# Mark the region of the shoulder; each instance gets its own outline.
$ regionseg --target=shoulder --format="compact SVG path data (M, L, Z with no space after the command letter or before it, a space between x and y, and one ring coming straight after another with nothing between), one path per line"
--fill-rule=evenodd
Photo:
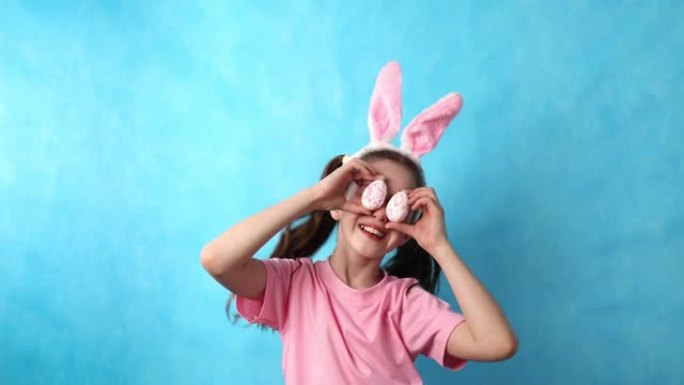
M392 275L388 275L385 287L385 294L390 298L392 302L401 307L417 295L419 296L425 293L430 294L430 293L424 290L419 284L418 280L414 278L400 278Z
M293 266L299 266L312 263L309 257L304 257L288 258L274 257L269 258L261 260L265 263L268 263L276 265Z
M419 281L415 278L410 277L404 278L397 277L392 275L387 275L387 286L389 291L395 292L400 295L404 296L415 287L420 288Z
M262 260L266 269L272 271L282 274L295 274L304 271L310 271L312 266L312 262L310 258L306 257L294 258L279 258L270 258Z
M396 307L403 312L408 310L419 311L429 309L448 309L450 304L438 296L428 291L422 287L417 279L413 278L401 278L390 276L389 278L387 291L389 292Z

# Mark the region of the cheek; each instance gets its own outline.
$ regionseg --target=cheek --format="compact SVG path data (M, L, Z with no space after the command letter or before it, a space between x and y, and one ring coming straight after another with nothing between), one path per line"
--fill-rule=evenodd
M349 233L353 231L357 225L356 222L357 216L353 214L346 212L342 211L339 223L339 226Z

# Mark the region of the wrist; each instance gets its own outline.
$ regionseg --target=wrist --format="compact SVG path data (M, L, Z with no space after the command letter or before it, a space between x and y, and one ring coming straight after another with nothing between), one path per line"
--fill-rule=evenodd
M445 237L435 242L427 251L433 258L438 259L448 254L454 250L446 237Z
M316 186L318 185L314 185L304 189L300 192L305 198L308 203L309 210L312 211L318 210L322 210L320 203L321 199L320 198L320 194Z

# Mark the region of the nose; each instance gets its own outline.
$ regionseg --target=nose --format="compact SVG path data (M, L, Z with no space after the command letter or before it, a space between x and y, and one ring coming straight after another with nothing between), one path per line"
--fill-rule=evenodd
M388 219L386 215L386 207L384 204L383 206L377 209L373 212L373 217L380 221L380 222L384 223L388 222Z

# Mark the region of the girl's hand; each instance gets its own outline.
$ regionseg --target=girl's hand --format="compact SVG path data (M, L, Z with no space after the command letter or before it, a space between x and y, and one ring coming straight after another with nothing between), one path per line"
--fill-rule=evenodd
M388 229L399 231L415 239L420 246L432 255L435 247L448 241L446 231L444 217L444 211L439 202L433 188L427 187L420 187L413 190L409 193L409 199L408 203L411 210L415 211L419 209L422 211L422 215L418 221L414 224L389 222L384 226Z
M351 183L356 183L360 185L366 181L371 181L377 179L384 179L384 176L379 174L367 163L357 158L353 158L331 173L312 187L314 194L314 208L317 210L341 210L350 212L361 215L372 215L372 211L362 206L359 200L347 200L345 195Z

